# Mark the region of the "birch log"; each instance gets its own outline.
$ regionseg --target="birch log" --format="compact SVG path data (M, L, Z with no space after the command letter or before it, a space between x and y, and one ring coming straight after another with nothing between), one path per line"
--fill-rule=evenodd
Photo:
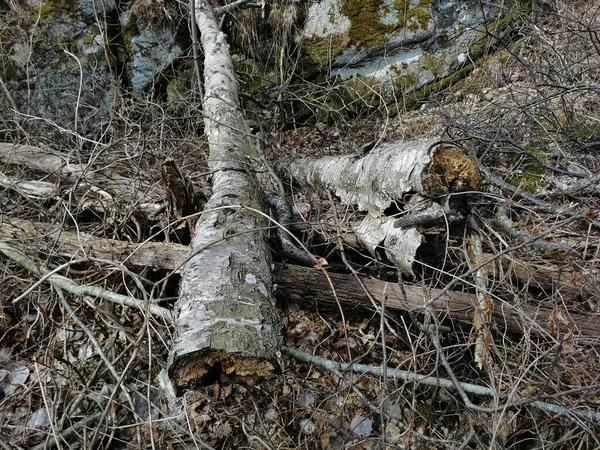
M169 357L169 375L178 386L214 381L219 379L252 382L269 375L273 370L281 338L279 319L272 294L271 259L260 216L239 205L260 209L256 182L251 174L257 156L251 140L248 126L239 107L238 88L226 38L219 28L209 2L202 0L196 0L195 13L205 57L204 66L205 94L203 102L206 133L210 147L209 166L213 176L213 193L197 223L188 258L183 270L177 307L176 334Z
M430 139L419 139L386 144L372 150L365 156L359 157L355 155L331 156L320 158L301 158L290 162L289 169L295 179L314 188L331 190L345 203L357 204L360 210L367 210L376 214L398 201L405 201L405 193L416 193L429 198L449 193L477 189L480 183L480 176L477 164L457 147Z
M292 161L288 167L295 180L319 190L326 189L335 193L344 203L357 205L360 210L366 210L370 213L354 231L362 245L375 255L377 247L383 248L387 257L400 272L412 275L412 266L423 237L415 227L403 225L412 212L420 209L423 221L433 220L437 217L444 217L444 206L431 200L437 197L447 200L444 196L451 193L477 189L480 183L480 175L476 162L461 151L458 147L430 139L420 139L387 144L374 149L362 157L355 155L333 156L314 159L303 158ZM392 205L396 205L395 212L402 211L407 216L396 219L384 217L384 211Z

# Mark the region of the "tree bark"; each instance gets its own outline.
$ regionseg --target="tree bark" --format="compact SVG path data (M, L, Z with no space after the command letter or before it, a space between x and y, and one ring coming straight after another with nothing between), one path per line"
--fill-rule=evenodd
M301 158L290 162L289 169L295 180L318 190L326 189L335 193L344 203L357 205L360 210L366 210L370 213L354 231L362 244L374 254L380 246L399 271L413 275L412 268L417 250L423 238L415 227L407 223L408 216L421 212L411 217L408 223L425 222L445 217L445 207L431 200L435 197L447 200L444 195L451 193L477 189L480 183L480 175L476 162L457 147L431 139L419 139L382 145L361 156L354 155L332 156L320 158ZM398 219L385 217L384 211L392 205L396 207L394 212L404 210L405 216Z
M300 158L290 162L289 169L294 178L301 183L317 189L327 189L335 193L345 203L356 203L361 210L368 210L376 215L387 208L395 202L405 202L405 193L416 193L429 198L450 193L477 189L480 183L480 175L476 162L466 155L459 148L431 139L420 139L383 145L370 151L367 155L360 157L355 155L331 156L320 158Z
M209 2L202 0L196 0L196 20L201 36L205 57L204 65L205 95L203 102L205 130L210 147L209 166L213 176L213 193L197 223L188 258L183 270L177 307L176 334L169 357L169 374L178 386L199 382L211 382L215 378L251 382L269 375L273 370L281 339L279 319L272 294L271 259L260 215L246 208L261 209L255 180L251 174L257 155L250 138L250 131L239 106L238 88L226 38L219 28Z

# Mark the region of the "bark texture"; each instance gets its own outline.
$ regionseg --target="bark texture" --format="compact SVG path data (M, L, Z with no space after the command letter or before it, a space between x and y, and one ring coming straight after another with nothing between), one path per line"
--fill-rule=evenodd
M188 259L183 270L177 307L176 334L169 358L169 373L177 385L193 382L210 382L214 378L251 382L271 374L280 344L280 324L271 291L270 254L262 227L260 216L239 205L261 209L255 181L250 174L256 158L248 127L239 106L238 89L225 35L220 30L208 1L196 0L195 11L205 57L204 67L205 93L203 104L205 116L205 130L210 146L209 166L213 174L213 194L197 224Z
M125 204L130 208L141 211L146 215L153 215L161 208L156 202L160 196L149 184L142 181L122 176L112 169L92 170L88 164L72 162L69 156L49 149L26 145L15 145L7 143L0 143L0 162L9 165L22 165L36 172L48 175L44 178L62 186L62 190L56 187L53 191L50 184L46 182L42 184L38 181L29 182L10 180L5 177L2 184L28 196L47 198L64 195L71 187L66 188L62 185L67 184L76 186L75 193L70 200L78 202L80 208L93 208L105 211L107 207L103 204Z
M370 151L367 155L360 157L355 155L335 156L312 159L302 158L290 162L290 170L295 179L314 188L331 190L346 203L356 203L361 210L368 210L373 213L384 210L396 201L402 201L406 193L418 193L426 197L438 196L446 193L477 189L480 183L479 171L475 162L456 147L430 139L418 139L383 145Z

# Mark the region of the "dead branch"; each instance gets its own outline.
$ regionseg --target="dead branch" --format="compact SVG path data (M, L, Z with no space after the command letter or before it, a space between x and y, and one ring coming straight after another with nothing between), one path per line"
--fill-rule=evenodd
M31 180L15 180L1 173L0 174L0 187L13 190L18 193L18 194L28 198L43 199L49 199L57 197L59 193L58 189L53 183Z
M318 190L324 189L331 190L345 203L356 203L361 210L368 210L375 214L386 209L395 202L405 202L404 196L408 193L418 193L425 197L433 197L450 193L477 189L480 183L479 171L475 162L456 147L429 139L405 141L379 146L361 158L355 155L335 156L309 159L305 158L294 160L289 163L289 169L295 180Z
M35 244L41 247L45 246L44 239L55 244L57 254L69 256L77 255L117 261L130 266L159 268L178 272L185 260L187 249L184 245L150 242L135 244L97 237L81 232L62 231L60 227L23 221L16 223L0 223L0 236L24 243L30 247ZM274 280L278 287L275 292L278 301L297 302L307 305L330 306L337 307L328 282L319 270L278 264L273 272ZM497 302L493 315L495 328L519 334L528 331L537 336L548 336L549 321L554 311L549 308L537 308L525 305L512 305L506 302ZM360 280L372 297L378 299L382 298L387 283L387 294L386 309L403 310L422 306L427 299L438 294L440 290L405 285L409 305L404 302L401 290L395 283L389 283L364 277ZM471 323L477 299L474 294L450 291L432 304L434 310L455 320ZM349 308L371 308L371 301L359 282L352 275L329 273L340 301ZM573 314L565 314L569 322L569 328L590 342L596 342L600 336L600 315ZM576 286L582 282L582 274L562 279L565 286L572 284ZM484 254L483 259L488 261L490 255ZM517 269L515 273L524 274L523 270ZM512 259L506 263L517 264Z
M96 286L86 285L80 285L69 279L63 276L50 273L37 262L12 245L11 245L0 239L0 251L6 256L14 262L25 268L39 277L45 277L47 281L56 287L77 295L104 299L125 306L133 307L145 312L147 311L164 319L170 323L173 319L173 315L171 311L152 303L145 302L141 300L115 293Z
M512 406L518 406L529 404L549 413L567 416L574 416L580 419L590 421L600 421L600 413L586 411L562 406L516 395L511 392L505 395L508 399L506 405L501 405L500 409ZM329 360L294 349L284 347L285 354L307 363L314 364L325 369L346 372L367 373L382 377L383 372L382 368L360 364L341 363ZM445 378L422 375L393 368L388 368L386 372L388 377L402 380L409 383L414 383L432 386L437 386L453 390L455 386L453 381ZM465 391L473 394L494 397L498 395L497 391L488 387L461 382L460 387Z
M114 170L107 168L97 170L84 163L71 163L67 156L49 149L25 145L16 145L5 143L0 143L0 161L6 164L20 165L39 172L47 174L52 181L67 181L74 184L84 183L107 192L112 196L113 200L123 201L130 205L134 205L149 216L154 215L161 206L155 202L162 196L156 192L145 182L124 177L118 174Z

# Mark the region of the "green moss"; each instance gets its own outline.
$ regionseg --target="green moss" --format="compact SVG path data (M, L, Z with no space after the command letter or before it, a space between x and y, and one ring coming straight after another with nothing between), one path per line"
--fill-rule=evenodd
M342 13L348 17L351 25L348 33L351 43L357 46L371 46L384 42L384 37L386 33L391 31L392 27L382 24L380 20L379 13L380 8L383 4L383 0L347 0L342 8Z
M439 75L438 70L439 72L441 65L442 67L442 63L439 58L433 55L428 54L423 57L422 62L422 66L426 69L433 73L435 76Z
M507 178L507 182L511 185L516 187L530 194L535 194L539 189L543 187L546 183L545 179L546 171L541 172L535 169L531 169L527 169L522 172L524 173L513 175Z
M304 71L309 73L316 72L328 66L332 59L341 53L348 45L350 41L348 34L337 34L326 37L314 37L303 40L303 46L304 54L306 58Z
M62 13L66 14L69 16L73 15L77 10L78 6L76 0L48 0L41 3L40 7L28 6L26 8L28 13L36 16L38 15L45 22L51 22L57 14Z
M255 94L266 87L277 83L277 76L273 73L266 73L259 67L257 63L247 58L233 56L232 60L240 85L240 89L245 92L251 94Z
M431 10L434 0L420 0L415 7L412 0L394 0L393 7L388 3L381 0L347 0L342 8L342 12L350 19L350 28L348 32L350 42L358 47L363 46L371 46L383 43L387 40L389 36L403 29L407 29L411 31L426 28L431 18Z
M416 84L417 78L415 74L411 73L405 73L401 75L395 76L392 83L394 88L396 92L405 92Z
M116 166L115 168L115 172L120 175L123 176L129 175L130 169L128 166Z

